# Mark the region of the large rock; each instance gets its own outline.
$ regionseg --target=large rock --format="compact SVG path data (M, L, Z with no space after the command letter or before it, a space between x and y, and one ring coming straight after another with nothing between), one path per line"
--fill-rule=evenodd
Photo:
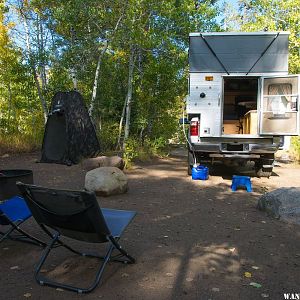
M300 224L300 188L291 187L289 188L280 188L271 192L265 194L259 198L258 203L258 208L261 210L266 212L273 217L278 219L282 219L288 222Z
M97 195L102 196L107 196L117 194L121 194L127 192L128 188L128 183L126 175L119 169L115 167L100 167L102 168L97 168L87 172L85 178L85 188L89 191L94 191Z
M101 156L93 158L85 159L82 164L84 169L89 171L90 170L101 167L116 167L123 171L125 164L122 158L115 156L107 157L109 156Z

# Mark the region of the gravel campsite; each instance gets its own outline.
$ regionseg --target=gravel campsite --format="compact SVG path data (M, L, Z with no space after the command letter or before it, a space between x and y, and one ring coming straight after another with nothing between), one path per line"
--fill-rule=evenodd
M137 214L120 241L122 245L137 261L134 265L109 264L105 271L101 284L90 294L84 296L62 290L39 286L34 279L34 268L42 252L42 247L8 240L2 242L0 248L2 277L1 286L2 299L103 299L284 299L283 293L299 293L300 247L300 226L271 218L256 208L258 199L264 193L280 187L299 187L300 179L300 165L277 163L270 178L251 177L253 192L248 193L244 188L232 193L230 186L232 173L226 168L216 169L207 181L193 180L186 173L186 157L172 156L167 158L138 163L124 173L128 176L129 190L126 194L98 198L101 207L134 210ZM33 170L35 184L51 187L74 189L83 189L86 172L81 164L71 166L37 163L40 153L7 156L0 158L0 169L20 168ZM97 260L80 258L58 248L43 271L64 281L84 283L90 279L97 264ZM32 218L24 227L42 239L46 237ZM102 251L102 246L90 245L90 249Z

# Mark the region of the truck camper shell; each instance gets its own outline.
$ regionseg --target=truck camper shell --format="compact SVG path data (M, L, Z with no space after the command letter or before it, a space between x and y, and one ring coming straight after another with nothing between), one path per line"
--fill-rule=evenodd
M188 118L193 126L197 126L197 130L193 129L189 137L189 170L195 158L200 162L205 158L213 160L236 159L253 159L261 170L261 165L272 167L275 153L279 146L283 136L299 135L299 94L300 86L299 75L288 75L288 42L289 32L219 32L217 33L191 33L189 37L190 41L189 56L189 93L186 104Z

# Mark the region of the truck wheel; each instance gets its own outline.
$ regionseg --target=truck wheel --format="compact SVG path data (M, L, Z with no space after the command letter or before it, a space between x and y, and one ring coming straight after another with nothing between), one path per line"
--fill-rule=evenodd
M255 167L256 173L258 177L265 177L269 178L272 174L273 167L272 167L274 160L274 156L273 154L268 157L266 157L262 158L257 161L256 160ZM263 167L264 164L270 165L267 167Z
M191 152L189 150L188 152L188 162L187 160L188 164L187 169L187 173L190 177L192 175L193 161L193 156Z
M274 168L264 168L262 167L256 170L256 172L257 176L260 177L265 177L269 178L272 174L272 169Z
M192 168L193 166L192 165L188 165L187 172L187 173L190 177L192 174Z

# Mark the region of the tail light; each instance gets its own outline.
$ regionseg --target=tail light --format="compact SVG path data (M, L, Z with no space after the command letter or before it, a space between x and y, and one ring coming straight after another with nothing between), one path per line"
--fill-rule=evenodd
M198 136L199 134L199 121L191 121L190 126L190 136Z

